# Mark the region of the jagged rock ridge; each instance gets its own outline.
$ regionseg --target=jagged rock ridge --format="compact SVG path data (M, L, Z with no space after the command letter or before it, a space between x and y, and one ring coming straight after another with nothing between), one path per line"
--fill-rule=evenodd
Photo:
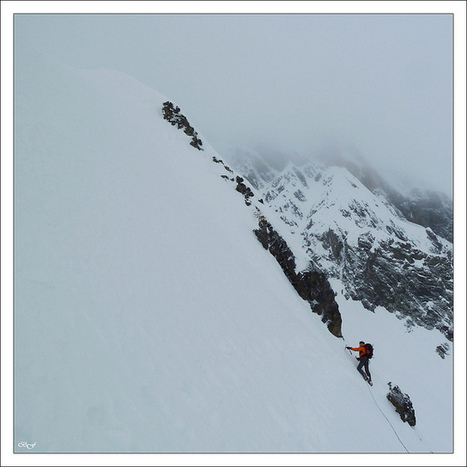
M189 123L185 115L181 114L179 106L175 107L173 103L169 101L163 102L163 118L168 121L174 126L176 125L178 129L182 129L186 135L191 137L191 141L190 144L197 149L202 151L202 142L197 133L194 129Z

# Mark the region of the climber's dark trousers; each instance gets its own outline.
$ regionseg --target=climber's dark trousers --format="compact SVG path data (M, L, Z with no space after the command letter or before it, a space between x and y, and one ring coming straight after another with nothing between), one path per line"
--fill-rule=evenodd
M369 371L369 363L368 358L361 357L357 369L363 377L368 376L368 377L371 381L371 375ZM365 370L365 372L361 369L364 368ZM365 373L366 371L366 375Z

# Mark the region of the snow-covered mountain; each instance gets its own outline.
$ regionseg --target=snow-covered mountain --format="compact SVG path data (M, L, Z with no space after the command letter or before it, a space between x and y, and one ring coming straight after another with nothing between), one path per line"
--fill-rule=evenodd
M344 169L287 168L279 178L276 174L261 187L247 181L247 175L233 170L204 137L178 116L174 125L164 112L168 98L125 75L107 70L83 71L52 66L35 57L18 57L15 111L15 452L252 452L405 453L452 452L452 347L438 321L429 329L422 317L410 329L395 315L404 314L403 300L391 310L349 281L348 261L363 261L356 247L373 256L392 240L407 254L407 268L425 268L428 261L449 259L449 242L402 218L385 199L372 195ZM373 342L376 354L370 366L374 383L372 388L356 373L356 361L343 346L357 346L360 339ZM388 399L389 383L409 395L417 418L415 427L403 422ZM408 255L415 250L420 257L410 262ZM372 313L363 306L364 299L371 303Z
M274 169L257 156L234 161L234 166L251 182L266 205L263 209L270 218L276 217L282 233L291 245L295 245L296 256L308 259L326 273L328 277L342 281L344 295L360 302L372 312L376 306L382 306L405 320L408 327L419 325L430 329L437 328L451 341L453 334L453 243L439 234L445 233L448 238L452 238L452 205L441 194L429 193L424 195L417 191L410 197L398 194L373 171L366 167L340 161L340 165L309 162L299 165L290 162L281 170Z

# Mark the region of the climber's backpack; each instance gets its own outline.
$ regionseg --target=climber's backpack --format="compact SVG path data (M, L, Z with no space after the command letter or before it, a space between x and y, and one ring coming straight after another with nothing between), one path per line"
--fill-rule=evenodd
M368 343L365 344L366 354L367 358L370 359L373 357L373 348L372 344Z

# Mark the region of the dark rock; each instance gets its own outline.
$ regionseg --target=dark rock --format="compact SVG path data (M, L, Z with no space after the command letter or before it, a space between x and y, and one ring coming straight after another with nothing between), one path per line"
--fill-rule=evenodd
M387 399L391 402L403 422L407 422L411 427L415 426L416 422L415 412L413 408L413 405L408 395L403 393L398 386L392 387L392 383L390 381L388 384L390 389L387 395Z
M374 238L371 234L367 233L359 236L358 241L358 247L367 251L371 249L374 242Z
M244 195L246 204L249 205L251 204L249 200L250 198L254 196L253 192L250 188L245 185L244 180L242 177L237 176L236 179L237 184L236 188L236 192L237 191Z
M202 141L198 137L197 133L194 129L189 123L187 119L184 115L180 114L180 109L177 105L176 109L171 101L167 101L163 103L162 113L163 111L163 118L169 122L172 126L176 125L178 129L183 129L184 133L188 136L192 137L190 144L198 150L202 150Z
M322 239L323 243L323 245L327 248L331 248L332 254L335 259L339 258L341 251L343 247L343 243L339 237L337 236L333 230L329 229L326 233Z
M449 345L448 343L444 343L438 346L437 345L436 351L442 359L445 359L446 356L450 354L448 353L449 349Z

